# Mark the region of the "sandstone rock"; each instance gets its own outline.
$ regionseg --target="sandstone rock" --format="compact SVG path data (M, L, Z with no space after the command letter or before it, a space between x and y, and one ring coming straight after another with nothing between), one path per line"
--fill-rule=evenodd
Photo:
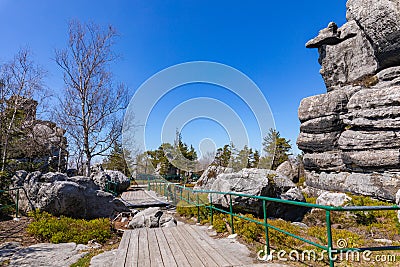
M308 43L308 47L318 47L320 56L319 61L322 67L320 72L325 82L328 91L339 85L340 86L350 84L366 76L375 74L378 69L378 63L375 57L373 48L363 32L359 27L355 21L349 21L337 30L337 34L338 36L335 42L330 41L333 37L329 37L324 41L315 42L316 39L323 38L323 36L320 36Z
M317 118L325 117L342 113L347 111L347 104L351 96L356 92L362 88L349 86L344 88L341 90L336 90L329 92L325 94L317 95L305 98L301 101L300 106L298 112L299 118L301 122Z
M334 150L337 148L338 138L339 138L340 132L333 132L316 134L306 133L301 132L297 140L297 144L300 149L306 152L321 152Z
M158 207L152 207L141 211L135 215L129 223L127 228L133 228L131 229L147 227L149 228L162 227L170 227L178 225L175 219L172 215L168 214L167 214Z
M368 170L383 171L393 169L397 169L400 165L400 149L387 149L383 150L371 150L359 151L343 152L343 162L345 163L349 170L358 171Z
M88 266L93 267L109 267L111 263L115 261L115 257L117 257L117 254L118 250L116 249L110 251L106 251L95 256L91 258L90 265Z
M335 115L324 116L306 121L301 124L300 129L301 132L310 133L325 133L335 131L340 131L343 126L342 122L341 122L339 114L335 114Z
M298 162L290 161L292 160L288 160L284 162L277 167L276 172L281 174L287 177L292 181L296 183L299 179L299 177L302 173L302 167Z
M324 192L316 199L316 204L320 205L329 206L344 206L347 202L351 201L351 198L345 194L344 193Z
M342 171L346 170L345 165L342 159L342 152L340 151L328 151L328 152L305 154L303 158L304 166L306 169L311 170L334 171Z
M342 133L340 137L338 142L340 149L345 150L366 150L388 148L393 148L400 147L400 131L359 131L347 130Z
M369 0L349 0L347 3L347 11L346 16L348 20L354 20L361 27L373 46L375 54L379 62L379 68L385 68L396 65L400 65L400 4L398 0L383 0L379 1Z
M259 196L266 196L291 200L298 201L305 201L304 197L292 181L276 172L264 169L244 169L236 173L222 174L218 175L216 181L214 181L211 187L211 191L226 192L235 192L243 194ZM267 207L269 216L282 218L295 221L301 219L307 209L290 205L285 205L277 203L268 202ZM247 212L254 213L259 215L263 214L262 205L262 201L252 198L232 196L232 204L235 212ZM212 199L212 203L225 208L229 208L230 198L228 195L216 194L209 194Z
M369 196L384 200L394 201L397 190L400 188L400 174L394 173L351 173L347 172L333 173L329 173L323 172L319 173L306 171L306 181L307 185L315 188L332 191L347 192Z
M129 210L121 201L117 199L111 194L98 190L98 187L87 177L68 177L58 173L48 173L43 175L39 172L34 172L27 175L21 185L25 188L27 195L21 193L19 203L21 211L26 212L35 209L46 211L56 216L63 215L76 218L84 218L89 219L103 217L108 217L116 213ZM67 181L62 180L67 178Z
M77 250L77 245L74 243L63 243L57 244L41 243L25 247L21 247L16 250L9 258L9 262L7 266L14 267L28 267L35 266L58 267L62 267L69 266L77 261L88 253Z
M116 182L118 183L117 190L118 193L121 193L127 189L130 185L130 179L124 175L124 174L119 171L108 170L96 169L91 169L92 172L90 177L94 182L96 184L100 187L101 191L106 189L106 181Z
M232 173L234 170L231 168L219 166L210 165L203 173L196 183L194 189L210 190L212 184L216 179L216 178L219 174L226 173Z
M354 110L369 109L373 109L379 107L391 107L400 105L400 86L393 86L395 87L379 88L367 88L359 91L354 94L350 99L347 106L350 113Z

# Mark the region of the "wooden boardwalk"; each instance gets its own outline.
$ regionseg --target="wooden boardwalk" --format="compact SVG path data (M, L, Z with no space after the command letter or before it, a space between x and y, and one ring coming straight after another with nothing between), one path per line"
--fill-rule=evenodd
M176 227L166 228L143 228L125 231L121 240L113 266L116 267L128 267L135 266L142 267L163 266L167 267L180 266L191 266L195 267L200 266L248 266L252 265L252 259L248 257L248 253L244 252L242 247L238 249L234 246L243 246L233 241L221 245L220 240L214 239L198 226L184 224Z
M149 191L140 189L138 190L133 190L127 191L122 193L121 198L122 200L126 202L128 207L133 208L159 207L167 206L171 204L167 202L167 201L160 197L156 195L157 194L153 191Z

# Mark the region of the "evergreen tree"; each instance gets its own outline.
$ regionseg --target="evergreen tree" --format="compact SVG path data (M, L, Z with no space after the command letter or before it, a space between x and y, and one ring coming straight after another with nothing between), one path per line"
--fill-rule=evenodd
M280 164L288 160L289 154L290 148L291 150L290 140L286 140L285 138L281 137L279 131L274 129L270 129L270 130L264 138L263 141L264 151L266 152L266 156L263 163L271 166L271 169L275 170Z
M113 170L117 170L121 172L125 175L129 177L131 174L128 166L124 156L124 152L122 146L119 142L114 142L113 149L110 154L107 158L108 159L104 160L102 164L105 169Z

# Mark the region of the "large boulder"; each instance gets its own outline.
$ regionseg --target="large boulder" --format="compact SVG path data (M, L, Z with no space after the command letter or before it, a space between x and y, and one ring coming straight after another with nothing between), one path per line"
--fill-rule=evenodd
M96 184L100 187L101 190L105 190L107 181L113 182L118 184L117 187L117 193L121 193L125 191L129 188L130 184L130 179L123 174L123 173L119 171L109 170L104 170L100 167L96 168L92 168L90 177L94 182Z
M350 201L351 201L351 198L344 193L327 192L323 192L316 200L316 204L320 205L329 206L343 206Z
M264 196L296 201L306 201L300 190L296 186L289 178L274 171L263 169L242 169L241 171L232 173L223 173L218 175L216 179L212 184L210 190L220 192L232 192L255 196ZM306 211L306 209L293 205L288 205L267 201L268 216L281 218L294 221L300 220ZM233 208L235 212L252 213L261 216L263 215L262 201L255 198L251 198L235 196L231 196ZM220 206L229 210L230 202L230 196L225 194L219 194L213 193L208 196L214 205Z
M200 178L198 179L194 188L195 189L210 190L213 183L216 179L219 174L227 173L231 173L234 172L233 168L218 166L210 165L202 174Z
M295 183L296 183L300 180L299 179L303 174L303 167L300 163L293 160L288 160L284 162L277 167L276 172L285 176Z
M15 184L23 187L26 193L20 193L19 206L22 212L27 212L34 209L45 211L57 216L62 215L77 218L84 218L89 219L103 217L109 217L120 212L129 210L120 200L115 198L112 194L99 190L99 188L89 177L69 177L60 173L49 173L43 174L39 172L30 173L25 175L23 172L17 172L13 179Z

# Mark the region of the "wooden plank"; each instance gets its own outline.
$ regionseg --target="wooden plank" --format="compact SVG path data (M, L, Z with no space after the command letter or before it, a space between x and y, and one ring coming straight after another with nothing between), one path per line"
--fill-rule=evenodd
M198 228L198 227L191 225L188 226L195 232L192 233L196 234L195 233L199 235L201 237L217 252L227 261L229 262L231 266L243 265L243 263L234 255L225 250L222 250L215 240L206 233Z
M153 229L148 229L147 234L148 232L148 238L150 255L151 267L155 267L164 266L160 250L158 242L156 236L156 232L155 228L151 228Z
M174 256L176 262L178 266L191 266L189 261L182 250L180 245L176 240L170 230L172 229L170 228L161 228L167 241Z
M211 260L211 264L210 262L209 264L210 260L207 255L206 257L202 257L203 261L201 260L200 255L197 254L200 252L195 250L193 245L194 245L198 242L189 236L183 237L181 233L180 232L182 227L173 227L169 229L180 246L187 259L189 260L191 265L194 266L208 266L212 267L217 266L216 263ZM204 260L204 265L203 263Z
M140 228L139 231L139 248L138 261L138 265L139 267L144 266L150 266L151 263L150 260L149 245L147 232L148 228Z
M208 243L203 236L201 236L194 230L188 225L184 225L179 227L180 228L180 232L187 238L191 238L196 241L196 242L192 244L198 253L199 257L203 258L204 259L212 259L213 262L215 262L213 266L231 266L232 264L227 261L223 256ZM208 237L209 240L212 237ZM207 266L211 266L208 263Z
M133 230L131 230L130 240L129 247L127 251L126 259L125 263L125 267L137 267L138 265L139 242L138 244L139 237L139 230L137 229Z
M126 257L128 248L129 247L130 237L132 231L130 230L126 230L128 231L124 231L121 241L119 245L116 257L114 262L113 267L118 267L125 266Z
M175 260L174 254L171 250L169 245L164 235L164 233L161 228L156 228L155 230L158 243L163 262L164 266L167 267L171 266L172 267L177 267L177 264Z

